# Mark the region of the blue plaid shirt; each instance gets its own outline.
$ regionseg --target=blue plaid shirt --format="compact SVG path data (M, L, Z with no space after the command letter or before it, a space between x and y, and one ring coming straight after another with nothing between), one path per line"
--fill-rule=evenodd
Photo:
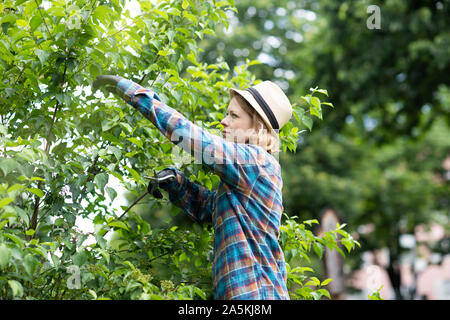
M212 191L189 180L180 170L171 167L177 174L178 181L171 184L169 192L171 202L181 208L197 222L212 222L214 229L213 289L215 299L290 299L286 286L286 267L283 253L278 242L281 218L283 210L281 169L278 161L261 147L254 145L229 142L192 123L177 111L161 102L156 94L131 81L123 79L118 84L117 89L125 101L137 109L157 127L166 137L189 153L220 177L218 190Z

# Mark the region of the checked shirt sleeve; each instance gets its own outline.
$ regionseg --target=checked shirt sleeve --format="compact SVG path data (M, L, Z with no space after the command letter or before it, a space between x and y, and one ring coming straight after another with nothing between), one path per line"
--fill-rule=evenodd
M185 210L190 217L199 223L206 222L211 222L215 204L215 198L216 192L210 190L189 180L180 170L171 167L170 169L175 172L178 180L171 183L168 190L170 201L178 207Z
M189 153L198 161L203 165L208 167L216 173L221 179L225 183L231 188L235 188L244 189L249 187L250 180L249 177L243 177L245 171L240 167L244 163L250 163L255 158L254 149L247 148L242 144L229 142L220 137L209 132L194 124L177 111L163 103L155 93L129 80L123 79L118 84L117 88L118 92L125 100L129 104L136 108L147 118L171 141Z

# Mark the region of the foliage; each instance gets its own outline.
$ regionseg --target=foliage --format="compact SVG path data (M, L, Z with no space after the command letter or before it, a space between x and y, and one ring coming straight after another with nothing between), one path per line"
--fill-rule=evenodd
M341 249L340 245L344 246L348 252L360 246L359 242L354 239L350 234L343 230L346 224L337 225L336 229L324 232L322 236L316 236L307 228L320 223L315 219L307 220L302 223L297 222L298 217L294 216L288 218L286 214L286 220L281 229L280 241L286 258L288 274L288 288L292 299L301 299L316 300L320 299L324 296L330 298L329 292L324 287L333 280L329 278L321 281L314 275L316 271L307 266L301 266L291 267L297 261L310 262L311 251L314 251L318 258L322 260L325 248L338 251L341 255L345 257L345 252ZM312 275L305 275L308 271Z
M399 139L394 143L381 147L364 143L354 133L332 137L318 133L305 137L299 153L282 155L280 162L284 164L283 180L287 187L283 195L286 211L296 213L306 219L316 217L318 212L322 212L327 208L333 208L350 227L350 231L358 231L360 242L365 252L389 247L389 265L397 263L405 251L400 245L399 237L403 234L414 234L416 225L434 222L444 225L448 224L448 201L450 193L450 183L445 177L446 171L443 167L444 160L448 157L450 146L448 139L449 131L444 121L437 121L423 138L416 141L409 141L405 139ZM358 266L358 261L354 261L354 267ZM347 263L351 263L353 259L347 259Z
M380 292L383 286L381 286L376 292L372 292L374 293L368 295L368 299L371 300L384 300L381 296Z
M323 119L322 114L322 105L334 107L331 103L321 101L317 94L322 94L328 96L327 90L323 89L319 89L317 88L310 88L311 93L301 97L301 100L293 105L293 120L288 122L282 129L279 135L282 144L283 150L285 153L287 148L290 151L295 152L297 147L298 141L300 134L306 131L306 130L299 131L299 127L305 127L311 131L313 127L313 120L312 116L314 116L321 120ZM298 126L295 126L295 120Z
M318 12L318 33L308 49L315 53L315 60L311 66L315 72L314 80L327 87L333 97L333 103L343 107L326 119L335 123L334 128L338 130L352 117L358 126L360 137L380 143L388 143L398 136L422 137L439 118L446 119L447 127L450 109L439 97L439 92L448 88L450 64L448 22L447 17L450 11L450 3L417 2L407 3L399 0L393 1L364 1L353 3L346 1L321 1L321 6ZM370 4L380 6L381 29L367 29L365 24L368 17L367 8ZM347 36L356 32L358 36ZM427 113L427 117L423 117L421 113Z
M216 25L228 26L226 10L235 10L233 1L205 1L185 0L161 1L157 4L140 0L140 12L133 15L126 9L124 0L87 0L19 1L5 0L0 5L2 33L0 39L0 243L0 298L5 299L211 299L211 227L194 225L188 229L155 228L132 211L121 221L116 218L121 212L112 206L120 187L137 196L146 189L145 176L168 166L175 166L210 188L217 186L217 177L192 168L189 164L175 162L171 155L173 145L141 115L113 98L92 94L90 86L97 74L119 74L154 89L168 105L173 106L194 122L209 128L218 126L227 104L229 86L242 88L258 82L248 68L259 62L247 60L245 64L231 68L222 58L211 64L198 61L201 50L197 43L208 36L214 36ZM296 106L296 124L292 121L280 133L283 148L294 151L302 125L311 129L313 119L305 113L321 118L321 102L317 96L326 92L316 88L303 98L304 104ZM308 257L311 247L334 246L337 233L321 240L304 229L307 238L302 238L302 225L291 222L283 228L282 243L291 255L302 259ZM288 273L291 280L302 285L301 292L292 293L294 298L318 298L326 293L322 287L329 279L321 282L312 276L308 283L299 270L294 268ZM79 230L76 223L80 217L93 222L94 232ZM165 200L149 203L149 212L166 205ZM353 241L340 228L339 232L353 248ZM306 289L310 284L319 288L315 291Z

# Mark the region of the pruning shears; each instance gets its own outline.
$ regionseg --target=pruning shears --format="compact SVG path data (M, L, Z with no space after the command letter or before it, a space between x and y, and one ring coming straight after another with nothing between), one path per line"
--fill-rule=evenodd
M118 221L133 207L148 194L152 194L155 198L160 199L164 198L159 188L164 184L168 184L176 179L176 174L171 170L166 170L166 169L159 172L160 173L155 173L155 177L149 177L145 176L143 177L150 180L147 189L147 191L139 197L119 216Z

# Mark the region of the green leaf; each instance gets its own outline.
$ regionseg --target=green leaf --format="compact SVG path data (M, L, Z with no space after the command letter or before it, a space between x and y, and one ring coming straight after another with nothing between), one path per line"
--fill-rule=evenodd
M169 18L167 12L157 9L156 9L153 11L157 13L161 16L166 20L169 21Z
M298 124L302 124L302 120L304 113L305 110L303 108L299 107L295 107L294 109L293 107L293 113L294 117L298 123Z
M129 266L134 272L135 268L131 262L129 261L123 261L122 264L124 264L128 266Z
M102 255L105 260L108 265L110 261L110 255L108 251L106 250L100 249L100 251L99 251L101 255ZM104 246L106 247L106 239L105 242Z
M117 196L117 191L116 193L115 189L112 188L108 186L106 187L106 191L108 195L111 200L111 201L115 201L114 200Z
M317 242L316 241L313 245L313 248L315 252L320 259L322 259L324 250L324 246L321 244Z
M314 97L311 97L311 103L314 107L315 109L320 110L320 99L316 97L312 96Z
M320 280L316 277L311 277L309 281L304 285L306 286L310 286L308 285L315 286L320 286Z
M133 177L136 182L143 183L143 182L139 173L135 170L127 166L124 166L124 167Z
M108 174L104 173L100 173L95 176L94 181L98 188L103 191L103 190L107 183L109 178Z
M330 299L331 299L330 295L328 291L329 290L323 289L318 289L317 292L325 296Z
M14 235L10 234L6 233L8 234L4 234L4 237L9 239L16 243L20 248L22 248L24 244L24 242L18 237ZM1 267L1 262L0 265Z
M134 137L130 137L132 138L128 138L127 140L140 147L141 148L143 148L143 142L140 140Z
M8 33L8 30L11 24L10 22L3 22L1 25L3 33L6 34ZM0 46L0 50L4 48L7 49L4 46L4 44L0 42L1 48ZM6 53L9 53L9 51L6 51ZM8 58L8 62L10 61Z
M128 230L129 229L127 225L124 222L120 221L113 221L107 224L109 225L107 226L120 228L126 230Z
M2 159L0 162L0 167L2 170L4 174L4 176L6 176L11 172L16 169L18 164L17 161L11 158L5 158L7 159Z
M46 180L40 177L33 177L29 180L32 181L44 181Z
M208 178L209 179L204 179L202 183L204 183L202 184L210 190L212 190L212 183L210 179Z
M312 268L308 267L296 267L290 271L292 272L290 273L299 273L303 274L305 272L314 272L314 270Z
M215 189L218 188L218 187L220 183L220 177L217 175L214 174L210 176L212 177L210 178L212 183L213 183L213 186Z
M0 268L4 268L8 263L10 259L11 255L11 251L6 245L2 244L0 244Z
M27 254L24 259L23 262L23 263L25 270L30 277L32 277L36 271L38 262L34 255L30 254Z
M341 224L337 223L337 229L339 229L339 230L344 228L347 224L345 223Z
M109 21L109 15L111 11L111 10L108 6L102 5L95 7L94 15L95 17L96 18L103 22L108 21Z
M115 156L117 160L120 160L122 155L122 153L120 149L114 146L109 146L108 148Z
M327 279L323 281L322 281L320 285L323 286L325 286L332 281L334 280L330 278L329 278Z
M312 224L319 224L319 221L316 219L312 219L310 220L306 220L302 222L308 225L308 226L312 226Z
M15 6L18 6L30 0L18 0L16 1L15 2Z
M0 230L8 223L8 219L6 219L0 222Z
M89 66L89 71L90 75L94 78L101 74L102 73L102 69L99 65L98 63L94 62Z
M312 131L313 122L311 117L310 117L306 115L304 115L302 119L302 123L311 131Z
M107 243L106 239L101 236L98 234L96 234L95 237L98 244L102 249L105 249L107 245Z
M317 109L313 107L311 107L310 110L310 114L313 115L322 120L322 114L321 109Z
M343 252L341 248L340 250L340 248L336 246L336 247L333 248L337 250L335 251L338 251L344 258L345 256L344 250Z
M207 298L204 292L199 288L196 287L195 286L194 291L201 299L206 300Z
M192 14L188 13L190 12L184 11L183 12L183 16L191 22L195 24L197 21L197 17Z
M309 105L307 106L311 105L311 95L305 95L307 96L302 96L301 99L302 99Z
M319 300L322 296L321 294L316 291L312 291L310 294L311 297L315 300Z
M354 246L354 244L350 241L346 239L343 239L341 240L342 246L343 244L349 253Z
M107 119L103 119L101 123L102 131L106 131L110 129L116 125L116 123L112 121L110 121Z
M129 133L132 133L133 131L132 127L127 123L125 122L121 122L119 123L122 127L126 128Z
M72 262L76 265L80 266L80 267L84 265L88 260L88 255L86 251L84 250L82 250L78 252L72 257Z
M21 27L27 27L28 23L26 20L21 19L17 19L16 22L17 25Z
M43 22L42 17L40 15L37 15L33 16L30 22L31 31L35 31Z
M215 2L215 7L218 8L225 7L223 6L228 6L230 5L229 1L220 1L216 3Z
M90 289L88 291L89 293L93 298L95 301L97 298L97 294L94 290Z
M43 191L37 188L26 188L25 190L30 192L34 194L40 198L42 198L44 195Z
M328 91L325 89L318 89L317 87L315 88L310 88L310 90L312 93L313 94L317 92L325 95L328 96Z
M167 13L171 15L180 16L181 14L180 10L177 9L177 8L171 7L173 8L169 8L167 11Z
M23 288L20 282L19 282L15 280L8 280L8 284L12 290L13 296L19 298L21 298L23 295Z
M301 288L296 290L296 293L304 297L305 298L310 298L310 293L311 295L312 289L310 288L311 287L305 286Z
M369 300L385 300L381 297L380 292L383 287L382 285L377 291L373 293L368 295Z
M14 199L10 198L5 198L1 200L0 201L0 208L4 207L5 206L14 201Z
M326 105L331 107L334 108L334 105L332 103L326 102L321 102L322 105Z
M35 49L35 53L38 57L42 65L46 65L45 64L48 59L50 55L50 53L46 51L39 49Z

